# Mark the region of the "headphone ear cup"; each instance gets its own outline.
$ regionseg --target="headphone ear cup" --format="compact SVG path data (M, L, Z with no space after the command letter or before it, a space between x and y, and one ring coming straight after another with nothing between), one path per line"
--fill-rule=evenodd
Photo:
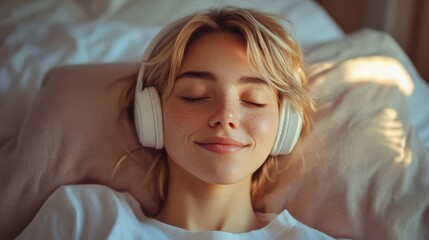
M276 139L271 152L271 156L284 155L289 154L295 146L299 138L301 132L302 126L302 118L299 112L295 111L289 103L284 99L280 111L279 125L277 134Z
M137 91L135 95L134 113L135 125L140 142L143 146L157 149L161 149L164 147L163 132L163 123L162 114L161 103L159 95L157 91L154 87L148 87L141 91Z

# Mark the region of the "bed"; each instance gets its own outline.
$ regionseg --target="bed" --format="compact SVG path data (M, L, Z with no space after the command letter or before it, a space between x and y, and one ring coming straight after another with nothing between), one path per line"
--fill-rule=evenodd
M305 54L310 78L310 91L316 100L318 111L313 114L314 126L299 152L289 161L280 161L285 170L269 187L267 195L255 202L255 208L264 212L278 212L286 208L301 222L335 237L346 237L356 239L429 239L429 107L429 86L420 76L397 43L385 33L368 29L346 34L339 28L322 7L312 0L218 1L201 0L161 1L140 1L134 0L112 1L26 1L1 2L0 99L0 235L8 239L17 235L29 222L47 197L60 185L82 183L106 184L118 190L130 192L149 214L155 201L147 198L147 191L141 182L152 153L146 150L133 152L142 161L126 161L116 175L112 176L113 169L123 153L140 147L133 126L118 119L124 99L124 90L130 82L129 77L136 74L141 56L151 39L165 24L185 14L211 6L232 5L255 8L288 17L293 24L285 26L293 31Z

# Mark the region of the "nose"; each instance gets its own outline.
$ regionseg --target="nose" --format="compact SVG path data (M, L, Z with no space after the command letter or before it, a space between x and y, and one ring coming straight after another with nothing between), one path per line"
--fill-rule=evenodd
M238 104L233 102L229 100L223 100L219 103L215 104L213 113L211 115L209 119L209 126L215 128L220 127L225 128L229 128L234 129L239 128L240 125L239 108Z

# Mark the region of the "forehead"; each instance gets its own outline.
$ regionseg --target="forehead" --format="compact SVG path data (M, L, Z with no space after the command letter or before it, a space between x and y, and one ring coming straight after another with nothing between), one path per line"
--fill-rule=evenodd
M254 67L250 63L247 55L246 42L239 36L231 33L220 32L208 33L193 41L185 53L178 75L186 71L205 71L216 72L220 74L225 73L232 73L234 72L238 74L254 75L256 72Z

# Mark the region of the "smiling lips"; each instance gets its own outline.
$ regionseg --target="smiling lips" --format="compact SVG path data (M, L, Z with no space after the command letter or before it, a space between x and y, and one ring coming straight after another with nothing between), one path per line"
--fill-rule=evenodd
M235 140L229 138L215 137L211 137L213 138L208 138L204 140L195 143L207 150L218 153L232 153L237 152L241 150L245 147L247 146L247 145Z

